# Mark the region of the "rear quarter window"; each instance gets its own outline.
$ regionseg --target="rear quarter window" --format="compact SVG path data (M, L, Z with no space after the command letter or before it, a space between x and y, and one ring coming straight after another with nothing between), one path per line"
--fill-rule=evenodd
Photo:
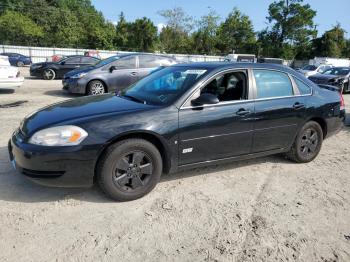
M299 90L301 95L306 95L311 94L312 90L311 92L311 87L310 87L300 80L294 77L294 80Z
M290 79L288 75L282 72L269 70L253 70L256 83L257 93L257 98L270 98L281 97L292 96L294 95L293 91L293 87Z

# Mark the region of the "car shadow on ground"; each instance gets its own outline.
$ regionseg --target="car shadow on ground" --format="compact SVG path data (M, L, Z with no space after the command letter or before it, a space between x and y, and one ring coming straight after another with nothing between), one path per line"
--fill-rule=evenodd
M76 98L84 96L80 94L75 94L69 93L63 90L50 90L43 93L46 95L57 97L68 98Z
M0 91L0 95L3 94L11 94L15 93L15 89L9 89L1 88Z
M73 199L77 201L99 203L111 203L115 202L107 197L96 184L90 188L55 188L42 186L34 183L18 172L14 170L11 163L8 158L7 146L0 149L0 201L19 202L25 203L46 202L63 201ZM167 174L162 176L160 183L166 182L179 179L184 179L195 176L199 176L250 165L257 165L265 163L292 163L280 156L271 156L245 161L239 161L227 164L215 165L183 171L173 174Z

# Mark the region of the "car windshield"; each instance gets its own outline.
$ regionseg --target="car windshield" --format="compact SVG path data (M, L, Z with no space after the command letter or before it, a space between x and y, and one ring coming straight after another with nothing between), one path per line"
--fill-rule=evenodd
M120 56L113 56L111 57L110 57L106 59L98 61L95 65L97 67L101 67L111 63L112 62L121 58Z
M327 70L322 74L329 75L346 75L350 73L350 68L333 68L328 70Z
M313 65L308 65L302 68L302 70L304 70L313 71L317 69L317 67Z
M208 73L208 69L200 69L185 67L174 66L176 67L169 67L159 70L159 69L128 88L118 93L119 96L139 102L154 105L168 105L174 102L198 81Z

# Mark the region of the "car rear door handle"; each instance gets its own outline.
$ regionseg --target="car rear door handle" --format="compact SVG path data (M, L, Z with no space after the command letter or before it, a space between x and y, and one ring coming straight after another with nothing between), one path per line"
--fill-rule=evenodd
M293 108L297 110L300 109L305 108L305 105L303 103L297 102L293 105Z
M236 115L240 116L244 116L251 113L251 111L249 110L247 110L243 108L239 109L236 113Z
M137 74L137 72L131 72L132 77L133 76L136 76Z

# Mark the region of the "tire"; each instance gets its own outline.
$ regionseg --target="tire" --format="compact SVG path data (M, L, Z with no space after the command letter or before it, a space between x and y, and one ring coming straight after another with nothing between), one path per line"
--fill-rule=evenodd
M90 82L89 81L87 93L89 95L100 95L106 93L106 89L105 88L104 83L99 80L94 80Z
M45 69L43 73L43 79L48 80L54 80L56 77L56 72L52 69Z
M162 158L157 148L151 143L142 139L127 139L110 146L100 160L97 166L97 180L100 187L109 197L117 201L131 201L142 197L151 191L159 181L162 173Z
M21 61L18 61L17 63L17 67L23 67L24 65L25 64Z
M310 162L316 158L320 151L322 146L323 138L323 132L321 126L317 122L311 121L305 124L298 133L291 150L287 153L287 157L291 160L298 163L306 163Z

